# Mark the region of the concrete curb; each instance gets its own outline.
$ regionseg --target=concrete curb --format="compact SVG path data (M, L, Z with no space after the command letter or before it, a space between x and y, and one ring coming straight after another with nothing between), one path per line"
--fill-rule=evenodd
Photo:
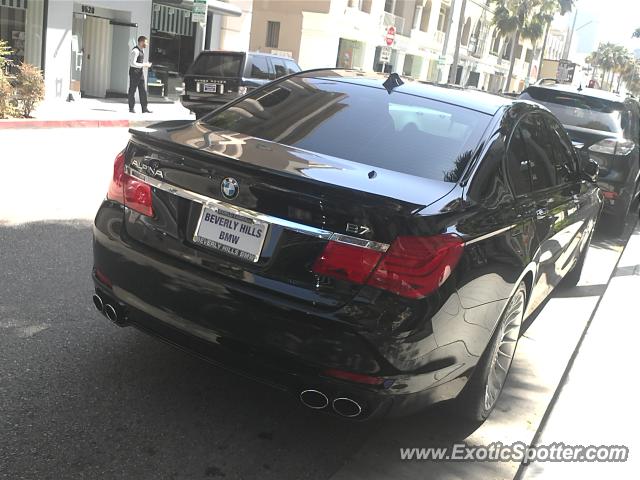
M161 120L156 119L147 121L145 120L109 119L89 120L49 120L27 119L2 119L0 122L0 130L5 129L30 129L53 128L91 128L118 127L122 128L146 126L152 123L156 123Z

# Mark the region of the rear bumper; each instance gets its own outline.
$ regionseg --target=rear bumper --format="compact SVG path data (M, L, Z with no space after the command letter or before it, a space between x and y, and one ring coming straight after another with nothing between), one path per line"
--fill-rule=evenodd
M469 354L464 341L452 342L441 348L428 336L418 341L368 335L336 321L331 315L296 307L286 301L262 296L255 291L184 264L173 258L129 241L122 231L122 208L105 201L98 213L94 227L94 288L105 304L115 307L121 324L130 325L224 368L299 396L303 390L312 389L323 392L330 400L341 397L351 398L361 404L363 413L356 418L363 420L380 416L410 414L432 404L457 397L479 357ZM380 377L383 383L377 385L361 384L329 377L323 373L328 368ZM393 366L392 355L405 358L415 353L414 365L421 367L411 371L400 371ZM427 365L419 363L431 343L434 361ZM448 317L448 329L455 324L455 319ZM325 411L333 413L330 403Z

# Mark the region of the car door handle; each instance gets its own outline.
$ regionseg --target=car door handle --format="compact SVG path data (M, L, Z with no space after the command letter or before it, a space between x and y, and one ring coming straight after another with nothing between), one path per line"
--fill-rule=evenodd
M537 219L542 219L546 217L548 213L548 209L546 208L540 208L536 210L536 215Z

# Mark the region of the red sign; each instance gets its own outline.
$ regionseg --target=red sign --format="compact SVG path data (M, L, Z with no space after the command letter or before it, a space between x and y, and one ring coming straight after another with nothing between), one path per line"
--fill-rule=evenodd
M391 46L394 44L395 40L396 29L394 26L390 26L387 30L385 36L385 41L387 46Z

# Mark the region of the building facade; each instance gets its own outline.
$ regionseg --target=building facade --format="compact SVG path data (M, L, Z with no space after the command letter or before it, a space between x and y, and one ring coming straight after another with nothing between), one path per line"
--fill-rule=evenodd
M493 13L487 0L467 0L465 14L460 18L462 0L423 0L208 0L205 21L193 21L194 0L0 0L0 36L14 47L16 60L31 63L44 69L47 99L70 99L81 95L94 97L123 96L127 89L128 54L140 34L149 37L148 60L153 63L147 77L149 94L177 99L182 87L182 77L193 60L202 49L251 50L288 55L298 61L302 68L335 67L394 72L425 81L446 81L451 67L459 23L461 23L460 54L454 83L489 91L520 91L530 79L537 78L540 38L535 45L523 39L517 47L513 81L505 87L505 79L509 69L510 38L500 34L492 24ZM563 46L562 32L551 30L547 44L547 55L554 56ZM391 26L395 31L393 44L387 48L386 37Z
M452 61L461 8L460 0L452 5L451 0L253 0L250 49L273 53L288 54L298 61L302 68L337 67L382 71L392 71L421 80L436 82L447 78ZM496 92L505 88L505 79L509 69L510 39L500 35L492 24L492 11L486 0L468 0L462 26L460 56L455 83ZM537 70L537 53L529 41L524 40L517 46L514 78L507 91L523 89L527 74ZM395 27L395 40L388 59L383 55L386 43L385 36L390 26ZM443 52L447 32L449 36L447 52Z
M194 21L192 0L5 0L0 0L0 38L7 40L14 51L16 61L30 63L43 69L47 99L74 99L80 96L98 97L121 96L126 94L128 83L128 54L142 34L151 40L147 56L154 66L148 70L149 94L176 98L181 92L182 76L197 54L204 48L217 48L247 50L248 46L252 0L208 0L204 22Z

